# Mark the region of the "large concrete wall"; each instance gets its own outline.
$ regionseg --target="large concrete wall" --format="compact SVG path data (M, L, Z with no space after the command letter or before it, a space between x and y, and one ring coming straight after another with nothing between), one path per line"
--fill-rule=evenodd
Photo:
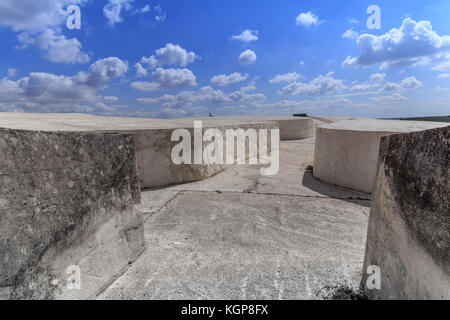
M137 132L132 132L135 136L137 141L136 158L140 181L142 188L152 188L197 181L205 179L214 175L226 169L231 165L223 164L187 164L175 165L171 158L171 154L173 147L179 143L178 141L172 142L171 137L173 129L159 129L155 130L141 130ZM213 128L220 130L225 140L227 128L235 130L242 129L267 130L267 147L268 151L272 151L271 139L271 129L278 129L278 123L270 122L266 123L241 124L237 125L219 125ZM191 125L186 126L186 130L190 132L192 138L191 142L192 156L194 152L194 131ZM236 138L235 145L235 159L237 159L237 148L238 142ZM202 141L203 151L210 142ZM226 144L224 140L223 153L226 156ZM248 161L248 145L247 145L245 157ZM204 127L202 130L202 136L208 128Z
M140 254L144 248L142 212L140 202L140 192L135 163L134 137L130 135L79 133L54 133L0 129L0 299L31 299L86 298L94 294ZM81 272L81 288L72 290L67 287L67 267L77 265Z
M362 283L368 296L374 299L450 299L450 127L385 137L381 141L377 179L372 201L366 246L364 269ZM379 266L381 271L381 290L369 290L366 285L368 275L366 271L369 265Z
M171 159L172 148L179 142L171 142L172 131L179 128L185 128L193 135L194 121L203 121L203 132L209 128L218 128L225 135L226 129L268 129L268 150L272 152L270 129L280 129L280 140L300 139L312 137L314 133L314 124L312 119L276 116L246 116L174 119L172 120L112 117L100 117L87 115L67 114L2 113L0 119L0 127L6 127L12 129L62 131L104 132L134 134L136 142L136 160L142 189L168 186L174 184L192 182L208 178L225 169L228 165L200 165L196 164L174 165ZM203 142L203 148L209 143Z
M397 133L411 132L446 126L449 124L443 123L437 123L414 121L376 120L359 119L357 120L344 120L317 127L316 132L316 139L314 161L314 176L319 179L328 183L368 193L372 193L375 185L380 138Z

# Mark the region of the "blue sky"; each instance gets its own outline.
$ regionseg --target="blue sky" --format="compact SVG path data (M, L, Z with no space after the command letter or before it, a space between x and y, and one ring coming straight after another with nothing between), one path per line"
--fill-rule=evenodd
M317 115L348 115L374 117L395 117L450 114L450 3L446 1L374 1L212 0L166 1L130 0L0 0L0 37L2 44L0 55L0 111L39 112L72 112L111 115L153 117L175 117L244 114L278 114L307 113ZM78 5L81 13L81 29L68 29L66 9L71 5ZM380 7L381 29L368 29L366 21L372 15L365 13L370 4Z

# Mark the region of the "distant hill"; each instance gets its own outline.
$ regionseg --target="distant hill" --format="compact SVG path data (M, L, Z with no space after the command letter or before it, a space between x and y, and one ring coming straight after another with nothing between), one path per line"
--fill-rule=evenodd
M450 122L450 116L435 116L431 117L418 117L404 118L400 118L400 120L418 121L422 121L441 122Z

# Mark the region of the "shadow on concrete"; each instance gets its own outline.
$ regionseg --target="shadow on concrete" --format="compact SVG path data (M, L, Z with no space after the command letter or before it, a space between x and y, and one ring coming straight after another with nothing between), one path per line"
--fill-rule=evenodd
M371 195L353 190L329 184L322 181L314 177L311 171L305 171L303 177L302 181L302 185L312 190L325 196L342 200L349 202L356 203L366 207L370 207Z

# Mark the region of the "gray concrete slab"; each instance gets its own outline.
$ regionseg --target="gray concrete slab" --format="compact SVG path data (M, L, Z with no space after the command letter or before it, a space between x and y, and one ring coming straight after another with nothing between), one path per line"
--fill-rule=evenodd
M257 167L236 167L228 169L207 180L161 189L142 191L142 197L146 214L145 233L147 250L132 266L97 298L102 299L318 299L325 287L343 283L358 286L361 276L369 208L368 204L367 195L340 188L336 188L314 179L305 169L312 163L314 146L312 139L299 142L282 142L280 146L280 171L278 175L261 179Z

